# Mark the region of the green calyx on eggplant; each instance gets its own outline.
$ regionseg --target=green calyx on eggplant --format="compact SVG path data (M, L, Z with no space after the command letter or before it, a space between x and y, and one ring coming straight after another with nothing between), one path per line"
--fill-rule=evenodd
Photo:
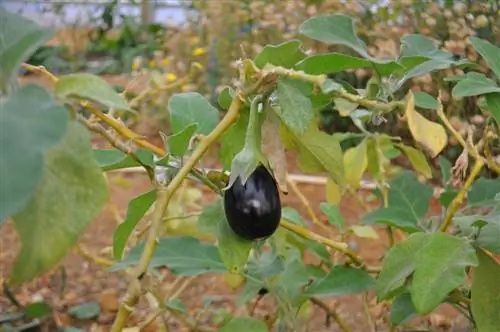
M279 225L281 217L281 204L279 192L277 184L274 178L265 166L260 163L243 184L239 175L228 189L224 192L224 209L229 226L236 235L247 240L259 240L268 238L276 231Z

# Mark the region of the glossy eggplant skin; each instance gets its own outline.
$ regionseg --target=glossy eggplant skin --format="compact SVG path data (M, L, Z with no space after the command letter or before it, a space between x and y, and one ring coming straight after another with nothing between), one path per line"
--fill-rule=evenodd
M243 186L239 176L234 183L224 194L224 207L227 220L230 227L236 235L248 240L264 239L270 237L277 229L279 225L281 217L281 204L279 192L277 185L274 179L267 169L260 164L250 176Z

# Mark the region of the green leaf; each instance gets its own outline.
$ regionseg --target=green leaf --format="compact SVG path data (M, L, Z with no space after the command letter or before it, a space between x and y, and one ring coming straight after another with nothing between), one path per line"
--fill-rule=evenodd
M332 225L336 225L339 229L343 229L346 223L338 207L328 203L323 202L321 203L320 204L320 208L325 215L326 215L328 220Z
M164 237L159 239L153 256L150 263L149 268L151 269L156 267L165 266L176 276L192 276L210 273L221 273L227 271L220 257L217 247L212 244L203 242L192 236L179 236L177 237ZM113 272L119 270L138 264L144 248L144 243L142 243L133 248L125 258L111 267L109 271Z
M255 332L268 332L267 325L261 320L252 317L246 316L241 317L235 317L233 318L219 329L219 332L232 332L236 331Z
M7 218L18 212L28 203L41 179L43 172L43 161L45 151L59 142L63 137L67 129L68 115L65 108L54 103L53 98L42 88L31 84L17 90L4 101L0 103L0 121L1 125L0 136L1 151L0 156L0 174L2 174L0 184L0 225Z
M301 42L298 40L292 40L276 45L266 45L262 51L257 55L254 61L255 65L259 68L264 68L268 64L281 67L288 68L293 68L294 65L306 57L306 55L301 48Z
M312 111L312 105L310 100L300 92L297 88L290 84L290 80L283 79L278 82L277 89L280 107L279 115L282 121L293 131L298 134L302 134L308 128L311 121L314 117L314 113Z
M378 300L381 301L389 299L394 291L403 285L406 278L414 271L416 264L416 254L425 244L427 240L426 234L422 232L411 234L407 239L395 244L395 245L390 248L383 262L383 268L377 278L375 288Z
M101 309L99 303L94 301L93 301L81 304L69 308L68 310L68 314L73 317L80 320L86 320L93 319L98 317Z
M305 223L298 211L291 207L283 207L282 210L281 214L283 219L287 220L295 224L303 226L305 225Z
M300 25L299 30L300 33L312 39L329 44L343 45L349 47L365 58L372 59L372 57L368 54L365 43L359 38L355 30L355 22L353 18L347 15L335 14L331 14L329 15L320 15L310 18Z
M75 244L88 225L101 211L107 201L108 191L106 182L101 170L93 159L89 133L79 122L71 122L68 126L66 135L60 143L48 151L45 157L43 178L37 189L36 194L22 211L16 214L13 218L16 229L21 239L22 247L12 271L12 282L18 282L29 281L40 273L48 270L58 263Z
M136 167L142 165L137 160L130 156L116 149L93 149L93 154L94 158L104 172L108 171L126 168ZM137 149L135 152L141 163L150 167L154 167L155 165L153 155L151 151L146 149Z
M219 111L213 106L200 94L196 92L175 93L169 100L168 106L170 117L170 122L172 134L176 134L183 130L187 126L195 123L198 124L197 133L204 135L207 135L215 128L219 121Z
M479 247L489 251L495 254L500 254L500 243L498 240L500 237L500 217L496 212L492 212L487 215L455 215L452 222L459 227L462 235L475 238L473 244ZM482 226L479 231L478 228L478 223ZM479 235L477 235L478 231Z
M17 73L19 66L29 58L37 49L51 38L55 31L54 29L44 28L33 21L20 14L9 12L4 7L0 7L0 20L1 24L0 33L0 91L4 90Z
M422 91L415 91L414 94L415 102L416 106L421 108L428 109L436 110L438 106L438 102L437 101L434 97L427 93Z
M500 193L500 181L497 179L493 179L479 178L474 182L469 191L467 195L469 204L480 205L485 203L489 203L494 200L497 194Z
M365 271L361 269L341 266L339 266L330 270L330 271L325 277L314 282L311 285L306 291L306 295L311 296L336 296L356 294L368 291L375 286L375 280Z
M243 149L245 142L245 135L249 120L249 111L245 112L241 112L237 122L232 125L223 135L221 139L220 144L219 156L225 171L226 170L230 169L232 161L237 153Z
M324 54L313 55L304 59L296 65L297 69L302 70L307 73L313 75L326 74L340 72L350 69L367 68L371 67L371 62L361 58L339 53L328 53Z
M413 275L411 292L413 302L418 313L422 315L427 315L437 307L446 297L451 291L465 282L465 268L469 266L475 266L479 263L474 249L469 243L467 239L459 238L452 235L441 233L431 233L426 235L427 239L426 244L418 251L416 259L416 267Z
M418 65L414 67L410 70L398 81L393 90L394 91L398 90L404 83L410 79L427 74L433 72L437 70L441 70L449 68L456 64L454 61L445 59L437 58L433 58Z
M423 152L412 147L402 144L395 145L402 150L408 158L414 170L418 172L424 176L428 179L432 178L432 171L430 166Z
M344 168L342 151L339 140L334 136L332 136L318 130L319 129L313 124L301 135L295 134L282 125L280 129L282 138L287 147L298 151L298 164L301 170L308 173L323 172L327 172L336 183L340 185L344 185Z
M416 310L414 306L411 298L411 294L409 292L405 292L396 297L391 306L390 317L391 322L394 326L398 325L403 324L416 315Z
M188 149L191 138L195 133L199 124L194 123L187 126L179 132L175 134L170 136L167 141L168 147L168 151L171 155L181 157L185 154Z
M243 268L247 262L250 251L252 247L252 241L248 241L240 238L234 234L228 224L225 214L223 201L220 197L214 204L205 206L202 213L199 218L197 223L200 231L208 232L213 234L217 237L219 254L224 264L231 273L241 273Z
M452 90L452 94L453 98L467 97L486 94L496 92L500 92L500 87L498 87L494 81L488 78L484 74L476 73L472 72L467 74L465 78L461 80L454 86Z
M23 308L23 311L26 317L27 318L31 320L36 319L40 319L45 317L51 315L52 311L52 309L50 305L45 302L35 302L30 304Z
M123 252L125 248L128 239L130 235L135 228L140 219L142 218L156 200L156 190L151 190L136 197L129 201L126 218L116 229L113 235L113 254L115 259L118 260L122 259Z
M500 79L500 49L487 41L474 36L469 38L469 40L476 50L484 59L487 64L495 74L498 79Z
M447 185L448 182L451 178L451 172L452 166L449 160L443 157L444 156L440 156L439 155L438 160L440 166L441 172L443 179L443 183L446 187L446 188L450 189L449 185Z
M471 291L471 309L476 325L477 331L495 331L498 327L498 314L500 311L500 283L497 281L500 274L500 265L478 248L477 253L479 264L474 270Z
M78 74L72 74L61 76L55 85L54 91L57 96L64 99L74 97L83 99L98 103L113 109L129 111L133 111L129 106L123 97L118 94L104 79L96 75L85 73L80 73Z
M440 50L439 49L439 42L436 40L427 36L416 34L409 34L405 35L401 38L400 57L423 56L432 58L451 59L453 54Z
M230 87L225 87L220 93L218 97L218 103L221 108L225 110L229 109L230 106L233 99L235 95L235 91Z
M184 303L179 299L178 298L174 298L174 299L166 301L164 304L167 308L186 314L188 314L188 309Z
M388 191L388 207L379 209L364 216L363 221L368 224L378 223L390 225L404 230L408 232L420 231L421 227L418 222L426 216L433 192L432 186L420 183L413 172L406 171L397 176L389 182L390 189Z
M499 127L500 127L500 93L490 93L485 96L486 104L486 106L488 110L491 114L493 118L496 122Z

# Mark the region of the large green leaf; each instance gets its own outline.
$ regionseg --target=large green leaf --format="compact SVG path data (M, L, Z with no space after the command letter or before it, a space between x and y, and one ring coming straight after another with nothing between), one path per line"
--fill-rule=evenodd
M416 34L409 34L405 35L401 38L400 57L423 56L432 58L451 59L453 54L443 51L439 49L439 42L436 40L427 36Z
M432 233L426 235L427 239L426 244L418 251L416 259L416 267L413 275L411 292L413 302L418 313L425 315L434 310L446 297L451 291L465 282L465 268L469 266L476 266L478 262L475 251L467 239L457 237L452 235L441 233Z
M394 325L399 325L404 323L416 315L416 311L411 298L411 294L408 292L404 292L396 297L391 306L390 317L391 323Z
M404 172L389 182L390 187L388 195L388 207L379 209L364 216L363 221L368 224L377 223L387 224L392 226L397 227L409 232L413 232L422 230L419 221L426 216L433 191L431 186L420 183L413 172Z
M21 237L22 248L12 271L12 278L14 282L22 282L30 280L40 273L48 270L58 263L75 244L88 225L98 214L106 203L108 192L106 182L101 170L93 159L89 133L82 125L76 122L71 122L68 127L66 136L59 144L48 151L45 157L43 176L42 180L39 184L35 195L24 209L13 217L16 229Z
M500 271L500 265L478 248L477 253L479 264L474 270L471 291L471 309L476 325L477 331L494 331L498 329L498 322L500 310L500 285L499 281Z
M0 187L0 224L8 217L21 210L27 203L32 196L43 174L43 161L45 151L53 146L63 138L67 128L68 115L65 108L55 103L51 96L42 88L35 85L29 85L17 90L0 104L0 172L1 176Z
M474 36L469 38L469 40L476 50L484 59L487 64L495 74L498 79L500 79L500 49L487 41Z
M480 205L484 204L487 205L491 205L492 201L495 201L496 196L500 193L500 179L494 179L478 178L471 187L467 195L469 205L470 204L476 205ZM500 204L500 200L496 202L499 202L496 204Z
M371 62L365 59L339 53L327 53L325 54L319 54L308 57L301 61L296 65L297 69L302 70L307 73L312 75L325 74L339 72L349 69L366 68L371 67Z
M365 43L359 38L355 30L355 22L353 18L349 16L340 14L330 14L328 15L321 15L313 17L305 21L299 28L300 33L312 39L331 44L343 45L349 47L365 58L372 59L372 58L368 53Z
M485 96L487 109L495 120L498 126L500 126L500 93L490 93Z
M210 273L221 273L227 271L220 257L217 247L212 244L203 242L192 236L178 236L174 237L164 237L159 239L153 256L150 263L149 268L165 266L175 275L180 276L192 276ZM124 260L113 265L109 270L116 271L138 264L144 248L144 243L141 243L130 251Z
M187 126L179 132L173 135L169 136L167 140L168 150L171 155L181 157L186 153L189 147L190 140L195 133L197 129L198 125L195 123Z
M439 70L447 69L456 64L454 61L446 59L438 58L433 58L420 64L412 68L400 79L393 90L397 90L407 81L413 78Z
M242 317L235 317L233 318L219 329L219 332L233 332L237 331L254 332L268 332L267 325L261 320L247 316Z
M485 94L496 92L500 92L500 87L498 87L494 81L488 78L484 74L473 72L469 73L454 86L452 90L452 94L453 98L467 97Z
M487 250L495 254L500 254L500 241L497 240L500 238L500 213L492 211L487 215L462 215L458 214L454 216L453 221L460 229L461 235L465 236L474 237L474 245ZM481 225L480 229L477 228ZM479 234L477 236L478 230Z
M279 66L287 68L293 68L294 65L306 57L306 55L301 48L301 42L298 40L291 40L278 45L266 45L262 51L255 58L254 62L257 67L262 68L268 64Z
M294 134L293 132L282 125L280 129L282 138L287 148L298 150L298 164L302 171L307 172L327 172L337 184L344 185L344 168L342 151L339 140L335 136L329 135L323 132L319 131L315 124L309 126L308 130L301 135Z
M220 142L220 148L219 153L221 162L225 170L231 169L231 164L234 157L239 151L241 151L245 143L245 134L248 126L249 116L249 111L244 111L246 112L241 112L237 122L232 125L223 135Z
M390 248L383 262L383 268L376 281L376 292L378 300L385 300L391 297L394 290L402 286L406 278L414 271L416 264L416 254L425 244L427 240L425 233L421 232L411 234L407 239L396 244Z
M291 130L297 134L303 134L306 129L308 128L311 121L314 117L311 101L287 79L283 79L278 82L277 90L280 108L279 115L281 119Z
M14 76L22 63L28 59L32 54L54 34L54 29L44 28L37 24L33 21L19 14L10 12L0 5L0 91L6 88L7 85Z
M247 261L252 245L252 241L245 240L238 237L233 233L229 226L226 218L222 199L218 198L214 204L205 206L202 213L199 218L197 224L200 230L201 231L211 233L216 236L218 243L218 248L221 258L228 270L234 273L240 273Z
M196 92L175 93L169 100L168 105L170 116L170 123L172 134L176 134L185 129L186 127L195 123L199 125L196 132L203 135L208 135L215 127L219 121L219 111L213 106L200 94Z
M330 271L324 278L320 279L313 283L308 288L305 295L312 296L335 296L355 294L364 292L369 290L375 286L375 281L365 270L349 267L339 266L330 270Z
M85 73L80 73L76 74L70 74L60 77L55 86L54 93L61 98L68 98L75 97L95 102L114 109L120 110L133 111L131 109L123 97L118 94L104 79L96 75Z
M142 218L156 200L156 190L151 190L136 197L129 201L126 218L116 229L113 235L113 254L115 259L118 260L122 259L123 252L125 248L128 239L130 235L135 228L140 219Z
M438 106L438 102L437 101L434 97L427 93L422 91L416 91L414 92L415 104L416 106L422 108L436 110Z

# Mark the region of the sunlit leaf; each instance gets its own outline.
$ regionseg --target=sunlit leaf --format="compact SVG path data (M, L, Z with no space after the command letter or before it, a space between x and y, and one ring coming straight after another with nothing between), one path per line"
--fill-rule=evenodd
M293 68L294 65L306 57L306 55L301 48L301 42L298 40L291 40L281 44L275 45L266 45L262 51L255 58L254 62L257 67L262 68L269 64L276 66L280 66L286 68Z
M366 170L368 166L367 146L365 138L357 145L344 151L343 162L344 162L345 178L347 183L357 190L361 185L361 181Z
M308 128L310 123L314 116L312 109L312 105L310 100L300 92L297 88L290 84L288 80L281 79L278 83L277 89L280 107L279 110L279 115L282 121L293 131L298 134L302 134Z
M186 127L195 123L199 125L196 132L203 135L207 135L215 128L219 121L219 111L213 106L200 94L196 92L185 92L175 94L169 99L168 106L170 117L170 126L172 134L176 134L185 129Z
M401 149L405 154L408 158L414 169L418 172L423 175L427 178L432 178L432 171L430 166L424 154L420 151L412 147L408 146L404 144L397 144L397 147Z

